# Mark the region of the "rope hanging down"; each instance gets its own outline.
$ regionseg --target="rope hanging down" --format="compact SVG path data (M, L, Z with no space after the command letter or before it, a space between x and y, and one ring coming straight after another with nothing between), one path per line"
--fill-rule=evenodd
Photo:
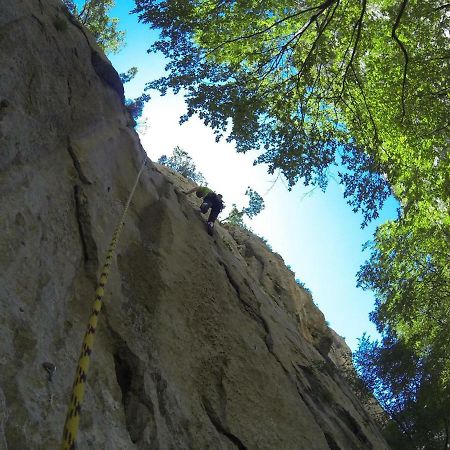
M102 306L102 301L104 294L104 289L108 279L111 264L124 223L125 218L140 177L143 170L146 164L148 156L146 156L139 171L123 212L112 238L97 286L91 313L82 346L71 394L70 402L65 422L61 450L71 450L75 449L75 443L77 436L79 424L81 408L84 396L85 387L90 361L98 319Z

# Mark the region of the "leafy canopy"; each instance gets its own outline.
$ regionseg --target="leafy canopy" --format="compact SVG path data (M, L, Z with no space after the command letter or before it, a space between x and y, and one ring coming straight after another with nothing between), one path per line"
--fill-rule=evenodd
M119 19L110 17L109 14L115 4L115 0L88 0L81 2L70 0L63 0L69 10L94 36L98 44L106 54L113 53L117 53L125 46L125 32L118 30Z
M390 330L385 335L382 342L372 341L366 336L361 339L359 348L354 357L355 365L364 383L375 395L380 404L393 420L384 423L384 433L392 449L444 449L448 447L450 432L450 421L448 414L450 407L450 386L443 384L441 375L445 362L441 355L436 354L432 351L420 356L416 353Z
M250 219L252 219L262 211L265 207L264 201L263 197L249 186L245 193L249 198L249 202L247 207L244 207L239 210L234 203L228 217L224 220L230 223L236 225L246 228L244 221L244 216L246 216Z
M198 171L196 166L191 156L185 151L178 146L177 145L169 157L163 155L158 159L157 163L164 165L173 170L176 171L186 178L187 178L196 183L203 185L208 185L202 173Z
M127 71L127 72L119 74L121 80L123 84L127 83L134 79L138 72L138 68L134 66Z
M431 210L420 215L420 211L413 217L404 217L397 221L386 223L378 229L375 242L372 246L372 257L363 265L358 274L358 284L365 289L373 290L376 297L376 307L371 316L381 334L394 327L399 337L418 353L425 354L431 350L447 354L446 370L443 374L444 380L450 387L450 261L449 257L450 239L448 232L450 228L450 216L436 213Z
M347 198L355 210L362 209L365 224L377 215L392 186L396 186L396 194L413 202L426 198L444 198L449 195L448 118L449 95L448 90L449 56L448 37L449 22L448 7L444 2L413 0L311 0L221 1L199 0L136 0L136 10L141 20L161 30L161 37L151 48L160 51L169 59L167 76L149 83L148 87L158 89L164 94L168 89L183 90L189 108L184 120L196 113L221 136L227 130L231 118L231 131L227 139L236 141L238 151L263 148L263 152L257 161L269 164L269 171L281 170L292 187L298 180L325 188L330 167L337 163L345 166L340 175Z
M150 99L150 95L144 93L138 97L134 99L125 99L125 105L136 125L137 123L136 121L142 116L145 105Z

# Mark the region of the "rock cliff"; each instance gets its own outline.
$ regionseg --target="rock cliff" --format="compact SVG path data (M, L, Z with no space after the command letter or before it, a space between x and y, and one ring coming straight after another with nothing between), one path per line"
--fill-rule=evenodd
M178 192L188 182L149 162L137 187L113 263L91 363L77 449L305 449L387 449L376 426L339 374L339 344L309 294L294 282L294 276L260 239L241 229L218 226L214 238L208 236L194 200ZM81 342L94 293L97 276L112 235L145 154L123 105L123 89L117 74L86 31L65 10L58 0L0 0L0 232L0 450L58 449ZM48 362L57 368L50 379L42 364Z

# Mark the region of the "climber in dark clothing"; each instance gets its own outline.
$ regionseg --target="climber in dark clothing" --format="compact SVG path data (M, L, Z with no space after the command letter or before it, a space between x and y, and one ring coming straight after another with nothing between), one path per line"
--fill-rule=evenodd
M187 195L195 192L198 198L203 198L203 202L200 207L200 211L204 214L211 208L211 211L208 220L208 225L212 227L219 214L224 207L223 199L221 194L217 194L207 187L196 187L184 193Z
M201 213L206 213L211 207L211 211L208 220L207 219L208 224L212 225L224 207L222 196L221 194L215 194L214 192L210 192L203 198L203 202L200 208Z

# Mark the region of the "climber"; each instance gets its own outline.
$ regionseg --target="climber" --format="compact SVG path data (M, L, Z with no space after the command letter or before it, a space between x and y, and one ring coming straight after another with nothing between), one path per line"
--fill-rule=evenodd
M204 214L211 208L211 211L207 221L207 225L209 234L212 234L214 223L217 218L219 214L224 208L223 198L221 194L217 194L206 186L202 186L200 187L196 187L188 191L184 192L185 196L195 192L198 198L203 198L203 201L200 207L200 211Z

